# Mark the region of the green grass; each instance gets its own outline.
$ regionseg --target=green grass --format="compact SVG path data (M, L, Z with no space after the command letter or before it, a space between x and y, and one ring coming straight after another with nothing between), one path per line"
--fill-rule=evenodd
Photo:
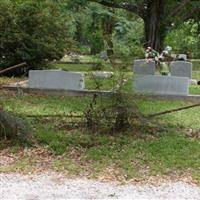
M193 78L199 80L200 80L200 71L198 72L193 72Z
M56 69L61 69L67 71L78 71L83 72L94 71L96 68L97 67L93 64L86 64L82 63L84 64L53 64L52 63L51 68ZM100 69L103 71L112 71L112 69L110 65L109 64L105 64L101 66L100 65Z
M200 60L193 60L192 62L193 66L193 70L197 70L200 71Z
M38 115L43 114L50 114L48 115L57 114L78 113L82 113L86 108L91 100L91 97L77 97L55 96L51 96L29 95L25 94L20 96L14 94L6 93L1 92L0 99L0 103L5 110L20 114ZM197 108L190 109L175 113L164 116L163 120L167 120L170 123L175 124L179 124L185 127L190 126L188 127L195 128L200 128L200 110L197 106ZM183 106L188 105L188 103L181 101L165 101L151 100L147 99L145 100L141 99L136 101L142 113L149 114L158 112ZM135 100L133 96L133 100Z
M200 182L200 150L199 152L200 145L200 141L187 138L179 133L164 133L156 139L151 139L147 140L134 138L134 133L115 136L103 135L93 135L85 133L84 134L77 132L71 134L63 132L55 132L49 131L44 134L41 131L37 136L39 141L48 146L51 150L57 154L66 153L64 161L55 161L54 166L56 169L63 170L67 170L76 175L84 172L88 172L88 168L92 169L89 173L89 177L98 177L100 173L110 167L114 170L119 170L121 175L127 179L136 178L142 178L146 176L159 175L168 175L175 174L180 175L184 173L189 172L195 176ZM74 157L70 157L70 151L75 148L78 156L78 162Z
M199 95L200 95L200 85L192 85L191 87L190 85L189 92L190 94Z
M23 96L15 96L15 95L11 97L10 96L5 94L4 96L0 95L0 103L5 110L14 112L20 114L61 114L73 112L80 112L85 109L85 108L88 104L89 100L89 98L81 97L78 98L74 97L68 97L48 96L40 96L28 95L24 94Z
M194 108L193 108L181 111L178 112L165 115L160 118L161 122L166 124L166 123L170 126L178 127L180 128L187 129L191 128L196 129L200 129L200 108L198 107ZM188 103L181 101L162 101L148 100L144 100L139 102L139 107L142 113L146 114L150 114L164 111L182 107L183 107L189 104Z

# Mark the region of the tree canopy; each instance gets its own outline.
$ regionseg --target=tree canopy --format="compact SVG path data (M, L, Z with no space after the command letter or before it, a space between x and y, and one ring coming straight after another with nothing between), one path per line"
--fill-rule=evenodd
M108 7L124 9L124 10L132 12L140 17L144 20L145 32L145 39L146 41L145 46L150 46L157 50L161 50L163 46L165 36L167 32L171 27L171 26L182 22L189 19L195 19L199 16L200 8L200 1L196 0L155 0L132 0L128 1L114 0L89 0L89 1L98 3Z
M164 45L171 45L175 51L188 54L192 57L198 57L200 52L199 48L200 40L200 14L199 16L200 1L194 0L139 0L120 1L118 0L52 0L17 0L13 1L7 0L2 0L0 6L0 69L26 61L32 67L37 67L44 66L43 63L59 59L69 52L77 52L81 54L90 54L95 55L106 50L119 56L132 58L137 57L143 57L144 53L144 47L150 46L159 51L163 50Z

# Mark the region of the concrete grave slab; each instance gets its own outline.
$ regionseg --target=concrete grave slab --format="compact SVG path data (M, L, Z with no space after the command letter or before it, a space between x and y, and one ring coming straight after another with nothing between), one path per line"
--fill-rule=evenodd
M191 79L192 77L192 63L184 61L174 61L170 63L170 71L172 76L185 77L187 77Z
M155 94L166 95L187 96L189 93L189 78L185 77L178 77L168 76L152 75L148 75L146 76L139 76L135 78L134 87L136 92L143 93Z
M156 70L155 62L153 61L148 62L144 59L140 59L142 60L135 60L134 63L134 71L136 75L154 75Z
M29 73L29 88L46 89L55 89L74 90L83 90L85 86L84 85L84 74L79 72L67 72L60 70L30 70Z

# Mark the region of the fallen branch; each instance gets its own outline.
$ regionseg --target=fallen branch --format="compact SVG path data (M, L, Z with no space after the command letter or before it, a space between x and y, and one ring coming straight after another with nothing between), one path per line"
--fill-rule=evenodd
M199 104L196 104L192 105L179 108L165 111L153 114L148 115L147 117L154 117L162 115L171 113L176 112L183 110L190 109L190 108L199 107L200 106L200 102Z
M18 64L11 67L9 67L0 71L0 75L1 75L6 72L13 70L22 66L26 65L26 62L25 62Z
M19 116L30 118L62 118L60 117L67 118L80 118L84 116L80 115L66 115L62 114L52 115L23 115L25 114Z

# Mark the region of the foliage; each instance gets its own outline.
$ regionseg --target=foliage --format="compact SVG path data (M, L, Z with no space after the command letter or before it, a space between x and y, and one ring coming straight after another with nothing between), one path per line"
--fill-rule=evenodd
M166 0L156 1L152 0L148 1L144 0L140 1L133 0L129 1L125 1L113 0L114 1L106 0L87 0L91 2L96 2L105 6L115 8L120 8L135 14L144 20L144 24L145 42L145 46L149 46L158 51L162 50L163 46L163 43L167 33L171 28L173 23L176 25L185 20L194 19L199 20L198 13L199 13L200 3L199 1L180 1L170 0L164 1Z
M127 80L126 73L120 68L115 66L113 58L113 55L108 57L112 66L112 70L115 72L112 78L113 83L112 84L113 86L111 91L113 92L109 97L109 102L105 102L104 98L100 96L100 97L96 94L94 94L92 99L88 107L84 113L84 120L86 121L86 125L87 129L93 132L100 133L104 132L111 133L115 133L125 131L133 125L132 122L134 117L141 122L142 116L138 109L134 101L130 101L131 97L130 93L124 94L123 90L123 86ZM101 86L98 81L95 80L96 88L97 90L101 91Z
M113 41L115 54L122 59L123 59L123 62L131 57L132 59L135 58L143 58L144 56L143 44L142 44L144 40L144 25L142 20L134 15L128 14L121 11L116 12L117 21L115 25L115 30L113 34Z
M60 7L56 4L51 1L47 1L35 0L37 1L27 0L16 4L10 1L2 0L0 6L0 14L1 12L0 23L1 28L0 37L1 42L0 55L0 68L20 63L20 62L25 61L32 67L38 67L38 64L44 62L48 60L58 59L62 57L65 51L69 46L70 37L68 39L68 21L66 15L60 14Z
M176 53L184 53L188 55L189 55L190 58L199 58L200 56L200 33L198 33L198 24L194 21L191 20L182 24L178 27L170 32L167 36L165 42L167 44L173 46L173 51Z

